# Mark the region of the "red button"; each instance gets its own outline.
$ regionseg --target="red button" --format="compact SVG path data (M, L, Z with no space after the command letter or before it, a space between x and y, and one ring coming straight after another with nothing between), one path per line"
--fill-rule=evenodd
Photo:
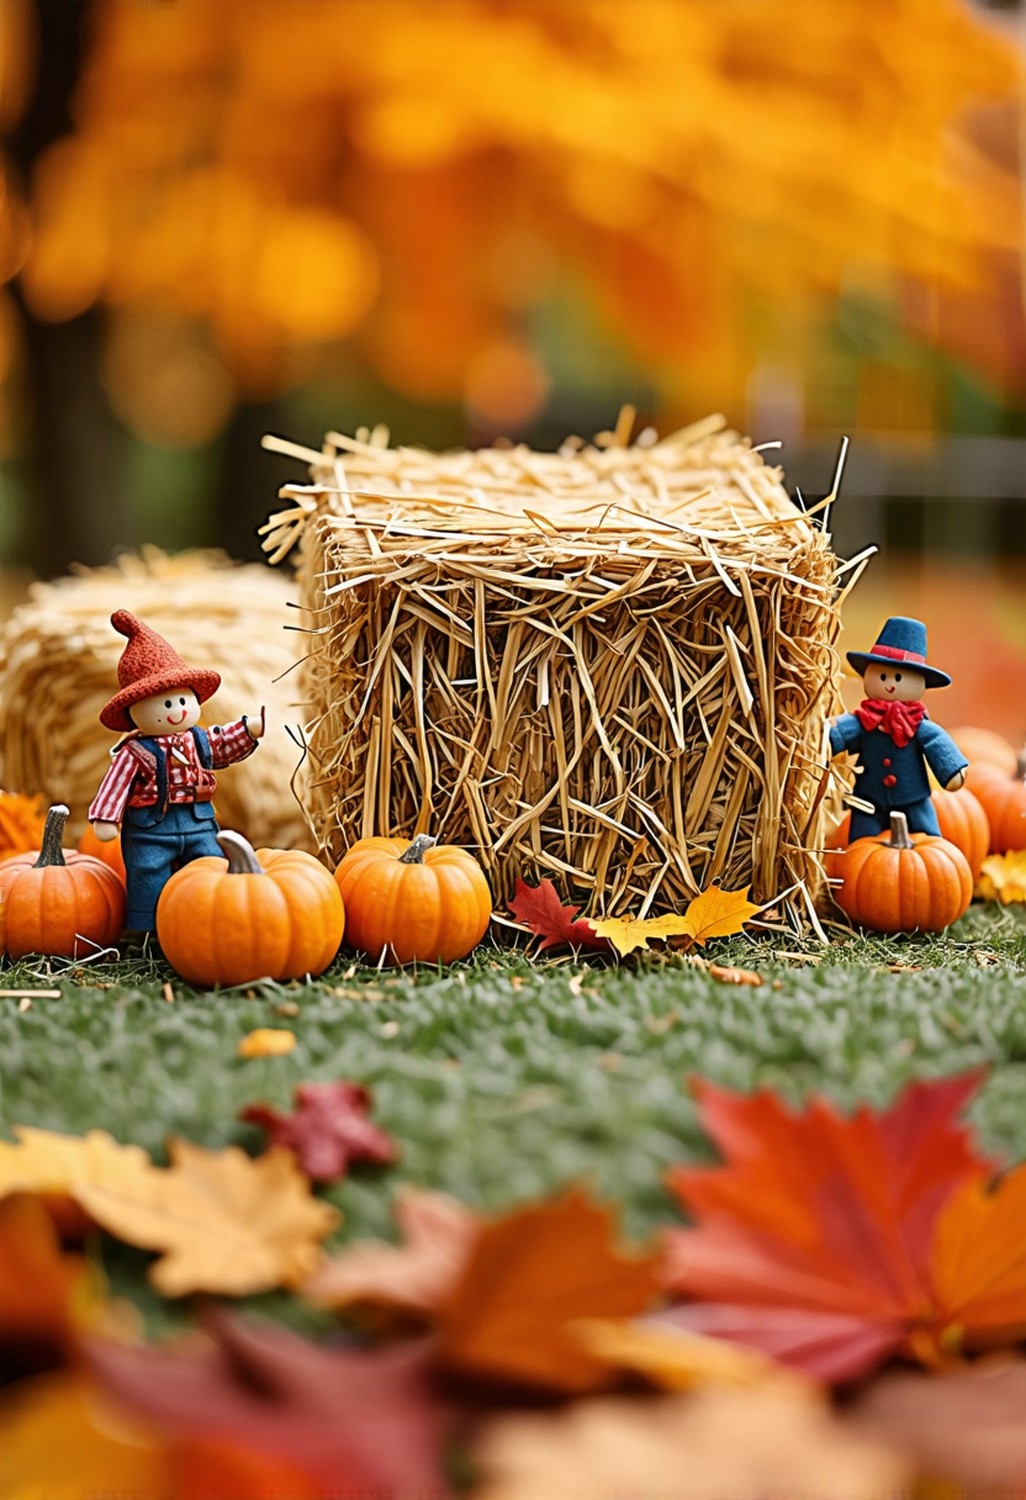
M884 767L889 768L892 764L892 760L889 758L884 758L882 762Z
M883 777L883 786L890 788L897 784L897 777L892 774Z

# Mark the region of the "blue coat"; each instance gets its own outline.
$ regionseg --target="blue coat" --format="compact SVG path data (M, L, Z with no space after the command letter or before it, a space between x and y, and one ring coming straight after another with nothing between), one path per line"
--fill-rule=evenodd
M905 808L931 796L926 767L930 767L941 787L945 787L954 775L968 765L968 761L945 731L924 716L912 739L903 747L898 747L883 729L864 730L856 714L845 714L830 728L830 744L833 755L845 750L857 756L861 766L854 785L854 793L875 806L879 812Z

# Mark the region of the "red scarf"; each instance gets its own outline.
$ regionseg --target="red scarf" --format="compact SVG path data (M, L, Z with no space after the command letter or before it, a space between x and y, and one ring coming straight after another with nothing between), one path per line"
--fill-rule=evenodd
M854 712L865 731L880 729L890 737L898 748L903 748L912 740L922 719L927 716L925 706L921 701L906 702L865 699Z

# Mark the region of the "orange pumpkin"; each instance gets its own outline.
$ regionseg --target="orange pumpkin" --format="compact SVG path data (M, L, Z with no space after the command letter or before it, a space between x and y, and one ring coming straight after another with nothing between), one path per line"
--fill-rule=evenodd
M38 850L42 841L45 819L42 809L41 798L20 793L0 791L0 858L8 855Z
M979 877L983 861L989 851L990 829L988 818L980 800L965 786L956 792L934 791L931 797L937 816L941 837L959 848L968 862L974 881Z
M1011 776L993 765L975 763L970 765L967 775L967 784L983 806L990 826L990 853L1003 853L1026 848L1026 782L1017 775Z
M47 813L40 850L13 856L0 862L0 951L16 959L30 953L81 959L110 946L118 939L125 921L125 893L122 883L109 867L88 855L63 850L60 843L69 811L65 805L55 805Z
M950 732L953 740L973 766L980 764L996 766L1010 778L1023 773L1023 752L1017 752L1004 737L990 730L972 726L964 726Z
M122 853L120 836L105 843L97 837L91 824L87 824L77 846L79 852L87 854L100 860L118 875L123 884L126 882L126 870Z
M485 935L491 916L491 892L481 867L466 851L454 846L438 845L432 836L422 834L411 840L374 837L358 841L340 863L334 874L347 909L347 943L377 961L385 955L398 964L419 961L448 963L467 955Z
M254 850L240 834L222 831L217 837L228 861L212 856L195 859L173 874L161 893L157 908L157 936L167 960L186 981L205 986L232 986L264 978L284 980L319 974L330 965L341 943L345 922L343 903L333 876L312 856L300 851Z
M948 841L923 834L909 835L905 814L892 811L890 832L854 841L843 855L843 884L834 890L834 899L854 924L882 932L941 931L964 914L972 899L973 877L963 852Z
M966 787L954 793L938 790L932 793L931 799L937 814L941 837L959 848L968 862L975 881L978 877L989 847L990 830L986 814L980 802ZM843 877L843 858L849 842L851 816L849 812L838 827L825 841L824 868L829 879Z

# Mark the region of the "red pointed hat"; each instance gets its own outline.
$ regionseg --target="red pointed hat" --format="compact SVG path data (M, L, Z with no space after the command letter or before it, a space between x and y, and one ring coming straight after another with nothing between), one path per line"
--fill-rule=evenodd
M148 697L182 688L190 688L202 704L220 687L221 677L216 671L190 668L164 639L126 610L118 610L111 617L112 626L129 640L120 658L117 671L120 690L104 707L99 716L102 724L112 731L131 731L134 726L127 710Z

